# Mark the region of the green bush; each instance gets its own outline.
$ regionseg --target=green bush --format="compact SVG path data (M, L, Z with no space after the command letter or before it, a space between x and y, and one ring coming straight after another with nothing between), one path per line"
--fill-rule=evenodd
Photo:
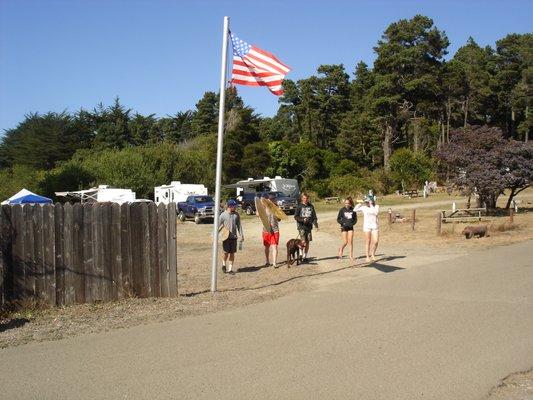
M424 154L420 152L414 152L407 148L403 148L394 152L390 159L391 176L397 188L401 188L403 190L421 186L426 180L430 180L434 173L432 160Z
M307 182L305 182L303 186L304 190L302 191L312 192L317 195L312 197L322 198L330 196L330 191L328 182L327 178L322 180L314 180Z
M336 196L343 197L350 195L354 197L358 194L365 193L372 187L370 181L366 178L356 176L352 175L345 175L341 176L337 176L330 179L328 187L331 194Z
M4 201L24 188L42 195L39 185L44 175L44 171L38 170L30 166L20 165L15 165L11 168L5 168L0 170L0 201Z
M395 182L392 178L390 173L387 172L383 169L376 169L370 173L369 179L375 194L384 195L392 193L395 189Z
M341 176L346 175L357 174L358 170L359 169L357 165L354 161L346 159L342 159L341 161L336 164L337 165L333 167L331 171L331 176Z

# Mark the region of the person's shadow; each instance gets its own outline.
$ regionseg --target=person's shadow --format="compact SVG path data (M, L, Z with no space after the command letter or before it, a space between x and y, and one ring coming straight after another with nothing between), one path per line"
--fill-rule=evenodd
M0 323L0 333L23 326L30 321L26 318L13 318L15 319L11 319L4 323Z

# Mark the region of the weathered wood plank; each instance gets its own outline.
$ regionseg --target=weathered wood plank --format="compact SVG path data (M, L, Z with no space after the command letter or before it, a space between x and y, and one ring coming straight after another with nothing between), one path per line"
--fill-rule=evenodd
M159 204L157 208L158 218L158 257L159 265L160 283L161 297L169 297L169 272L167 258L167 212L165 204Z
M54 205L50 204L45 204L43 207L43 257L45 280L44 279L45 287L45 300L52 305L56 305L56 290L55 292L56 278L55 239L55 228Z
M33 210L34 206L29 204L23 204L23 217L24 233L23 231L24 249L23 263L24 273L24 289L22 293L22 298L29 298L36 297L36 282L35 275L36 273L34 253L35 249L34 242L33 219Z
M0 305L4 305L11 299L12 295L12 237L11 206L5 205L0 207L0 290Z
M126 204L122 204L120 207L120 231L121 251L122 273L122 297L129 297L134 295L132 271L132 257L131 234L130 205Z
M83 206L79 202L72 205L72 214L73 218L72 223L72 259L71 263L73 272L75 276L74 283L75 303L85 303L85 275L83 259Z
M63 206L60 204L55 204L54 209L55 235L55 262L56 266L55 270L56 282L55 286L56 292L56 305L60 306L65 304L64 293L64 278L63 241Z
M111 266L112 288L112 298L114 300L123 298L122 273L122 261L121 238L121 207L118 203L111 204L111 222L110 231L111 241L110 245L111 251Z
M154 202L153 203L148 204L149 230L150 231L149 238L149 260L150 276L151 296L156 297L161 297L161 289L159 265L158 236L158 218L157 207Z
M143 239L142 220L142 204L136 203L130 205L130 216L131 238L132 273L132 279L133 295L143 297L144 289L143 290L142 257L142 243Z
M103 287L104 271L104 261L103 242L104 238L103 231L103 204L95 202L91 204L93 208L93 247L94 269L94 275L92 291L93 291L93 301L103 301L104 299Z
M140 245L142 249L142 258L141 263L142 278L141 297L151 297L151 280L150 275L151 271L150 266L150 230L148 210L148 205L144 203L140 203L141 211L141 221L142 235Z
M113 299L113 290L112 261L111 233L112 225L112 203L103 203L99 206L99 210L102 238L101 242L102 250L101 248L102 256L102 277L101 281L102 299L104 301L108 301Z
M23 261L24 257L24 231L23 212L22 205L15 205L12 209L12 248L13 268L12 279L13 295L12 300L21 299L24 288L24 265Z
M176 216L176 210L175 203L170 203L167 207L167 221L168 233L167 237L168 243L167 248L168 254L167 258L169 267L169 296L173 297L177 296L178 292L177 281L177 254L176 231L176 225L177 221Z
M67 203L63 205L63 250L64 272L64 305L70 305L75 303L75 272L73 266L73 208L71 203Z
M34 239L33 260L35 287L35 297L45 302L46 295L45 294L45 278L43 256L44 251L43 244L43 210L41 205L35 204L37 205L32 205L32 225Z
M85 301L90 303L98 299L98 292L95 293L95 281L97 281L95 269L95 264L93 248L94 248L93 242L94 230L94 209L92 203L85 203L83 206L83 223L82 227L83 247L83 265L85 277Z

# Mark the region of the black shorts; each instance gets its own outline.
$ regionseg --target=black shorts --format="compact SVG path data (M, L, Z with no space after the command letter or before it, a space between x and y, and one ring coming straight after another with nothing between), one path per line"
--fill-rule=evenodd
M311 230L299 229L299 238L305 242L308 243L312 241L312 235Z
M347 226L341 226L341 232L344 232L353 231L353 227Z
M237 249L237 238L228 238L222 242L223 251L226 253L236 253Z

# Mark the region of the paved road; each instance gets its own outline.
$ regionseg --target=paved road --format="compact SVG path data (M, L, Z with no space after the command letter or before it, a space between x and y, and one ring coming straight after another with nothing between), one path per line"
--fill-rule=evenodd
M530 369L533 365L533 242L526 242L455 259L451 262L414 266L407 269L364 276L343 274L342 279L326 279L314 290L235 310L52 342L36 343L0 351L0 387L4 399L270 399L279 398L304 399L480 399L505 376L515 371ZM379 262L378 268L388 272L394 264L395 260Z

